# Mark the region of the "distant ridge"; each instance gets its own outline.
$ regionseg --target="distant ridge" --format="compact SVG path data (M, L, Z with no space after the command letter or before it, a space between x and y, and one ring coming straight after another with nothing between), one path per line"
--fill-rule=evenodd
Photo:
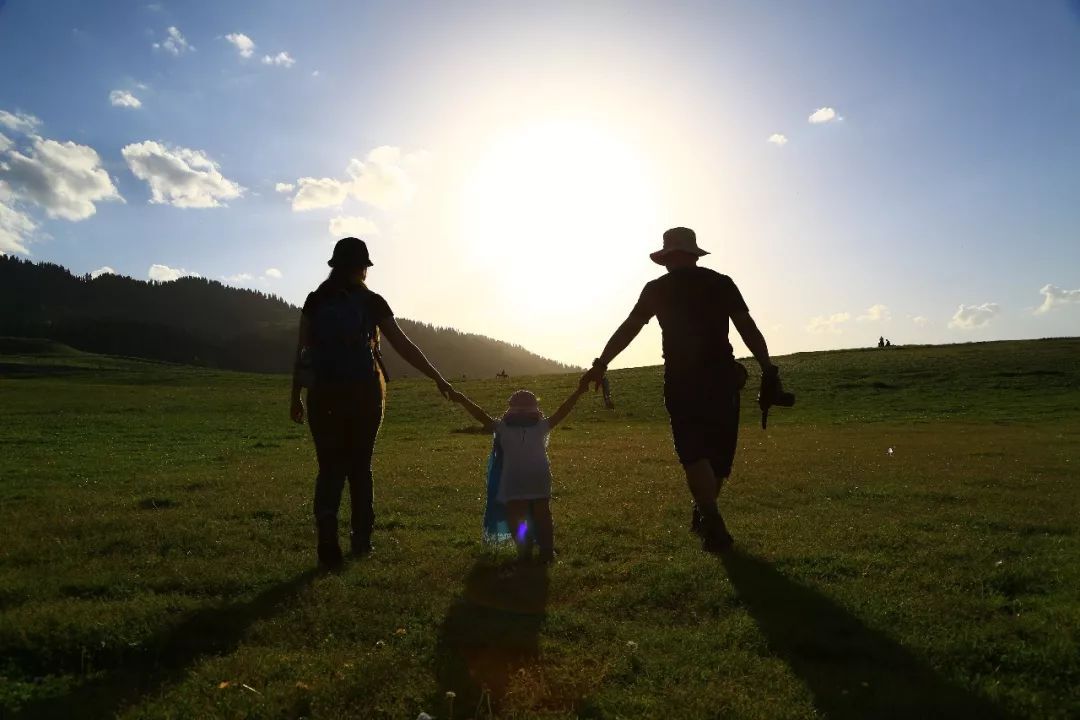
M277 296L253 290L230 287L216 281L188 276L168 283L142 281L119 275L77 276L57 264L32 262L0 255L0 336L53 339L84 351L170 361L217 368L259 372L290 372L300 311ZM402 328L448 378L493 376L503 370L512 375L533 375L566 372L575 368L540 356L521 347L487 337L400 318ZM384 342L387 365L392 377L418 375Z

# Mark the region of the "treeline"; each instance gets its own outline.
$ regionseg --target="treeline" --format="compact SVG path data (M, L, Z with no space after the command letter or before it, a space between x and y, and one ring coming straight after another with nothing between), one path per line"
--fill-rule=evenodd
M191 276L165 283L142 281L120 275L76 276L57 264L31 262L8 256L0 256L0 336L50 338L84 351L170 361L216 368L260 372L290 372L300 311L277 296L253 290L230 287L216 281ZM504 369L512 375L564 372L569 367L536 355L520 347L486 337L399 318L402 327L448 377L490 377ZM418 374L384 343L384 354L391 376L401 377Z

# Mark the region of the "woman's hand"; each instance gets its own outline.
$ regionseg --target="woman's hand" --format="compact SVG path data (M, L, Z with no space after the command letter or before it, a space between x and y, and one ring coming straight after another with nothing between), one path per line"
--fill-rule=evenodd
M437 388L444 398L450 399L450 394L453 390L452 385L442 377L439 377L435 380Z
M448 394L448 399L455 403L462 404L465 400L465 396L460 392L456 390L451 389Z
M292 397L290 412L290 416L293 422L300 424L302 424L304 420L305 409L300 394L296 392Z

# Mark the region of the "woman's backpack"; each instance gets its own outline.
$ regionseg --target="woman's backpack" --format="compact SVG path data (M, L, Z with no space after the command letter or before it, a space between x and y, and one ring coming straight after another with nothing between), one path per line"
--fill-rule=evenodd
M301 367L308 366L311 385L361 382L369 380L378 374L378 329L368 309L366 291L349 291L342 289L326 289L310 315L310 345L301 352Z

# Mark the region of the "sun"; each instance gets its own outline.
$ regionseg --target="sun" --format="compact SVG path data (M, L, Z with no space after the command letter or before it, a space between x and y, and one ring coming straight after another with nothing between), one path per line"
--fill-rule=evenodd
M556 118L502 130L493 135L463 183L461 204L462 234L471 264L487 271L503 297L536 316L558 316L582 303L582 292L605 292L616 280L610 272L612 261L631 247L648 243L655 226L655 187L641 154L614 129L579 119Z

